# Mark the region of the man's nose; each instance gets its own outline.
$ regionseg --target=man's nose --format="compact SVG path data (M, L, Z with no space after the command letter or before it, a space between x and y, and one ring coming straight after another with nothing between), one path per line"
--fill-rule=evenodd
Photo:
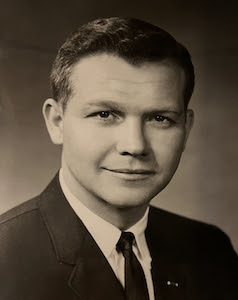
M149 144L147 139L146 139L144 127L141 121L137 120L131 119L121 125L117 133L116 139L117 141L117 151L122 155L140 156L144 156L148 155L149 150Z

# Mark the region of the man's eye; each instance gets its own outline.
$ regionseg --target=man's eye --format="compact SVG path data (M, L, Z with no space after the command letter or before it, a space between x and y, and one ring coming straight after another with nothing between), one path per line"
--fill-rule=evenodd
M98 112L97 115L102 118L108 118L110 116L110 112L106 111L100 111L102 112Z
M95 112L89 115L88 117L92 117L98 119L96 120L112 121L117 119L118 117L117 113L113 111L108 111L104 110L106 111L101 111Z
M87 116L89 117L95 117L99 118L106 119L112 116L112 113L109 111L98 111L100 112L95 112L90 114L90 115Z
M175 123L172 119L166 116L159 114L154 114L153 116L152 114L148 121L150 121L150 123L159 128L168 128L174 125Z
M170 119L164 116L160 115L156 115L155 118L156 121L161 122L166 122L164 121L170 122Z

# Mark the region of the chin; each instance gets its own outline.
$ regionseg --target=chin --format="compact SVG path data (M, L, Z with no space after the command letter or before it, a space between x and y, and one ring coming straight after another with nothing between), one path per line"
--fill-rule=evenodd
M149 205L149 204L154 197L164 189L166 185L165 182L160 182L160 184L156 185L154 184L150 186L144 186L144 189L142 185L138 187L117 188L113 189L107 190L107 192L100 195L102 200L103 199L110 205L120 208L140 207L145 205Z
M145 197L141 197L141 195L135 196L137 195L127 195L123 197L123 195L121 195L115 198L116 197L111 198L113 197L108 198L108 201L105 201L110 205L120 209L125 208L134 208L144 206L149 204L153 197L148 197L148 193ZM119 201L117 200L120 199Z

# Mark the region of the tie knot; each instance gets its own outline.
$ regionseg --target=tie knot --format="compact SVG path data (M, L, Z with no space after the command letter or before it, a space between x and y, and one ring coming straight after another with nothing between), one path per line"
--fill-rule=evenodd
M133 233L129 232L122 232L119 240L116 246L117 251L122 253L124 257L128 255L132 252L132 245L135 238Z

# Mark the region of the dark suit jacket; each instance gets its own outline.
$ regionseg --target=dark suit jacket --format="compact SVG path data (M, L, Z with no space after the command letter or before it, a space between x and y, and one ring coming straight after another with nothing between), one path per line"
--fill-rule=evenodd
M39 196L15 208L1 216L0 235L0 300L8 300L125 300L124 291L105 258L89 233L69 205L63 194L57 176L40 196ZM215 227L181 217L162 210L151 207L146 235L152 258L152 273L155 289L156 299L163 300L213 300L238 300L238 259L226 235ZM168 285L168 280L173 284ZM179 284L177 288L175 283Z

